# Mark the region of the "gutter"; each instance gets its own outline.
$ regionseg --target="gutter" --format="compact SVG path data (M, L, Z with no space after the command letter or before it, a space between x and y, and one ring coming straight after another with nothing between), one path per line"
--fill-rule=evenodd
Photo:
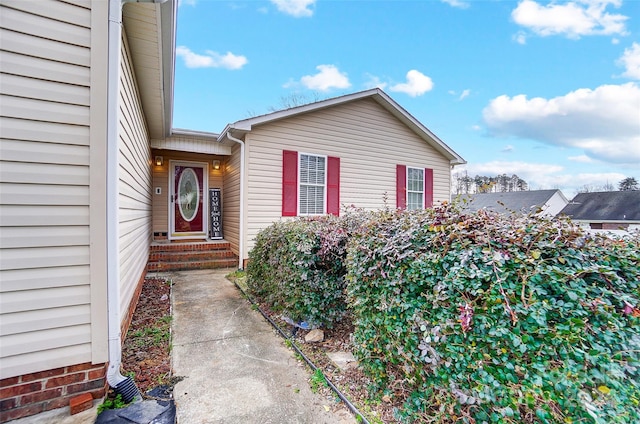
M122 27L122 8L126 2L136 2L163 3L167 0L109 0L108 33L107 114L106 214L107 242L107 294L108 316L108 353L109 365L106 377L109 384L117 393L122 395L124 402L138 401L142 399L139 391L130 377L124 377L120 372L122 349L122 336L120 327L122 315L120 307L120 275L119 252L119 118L120 62Z
M239 241L238 245L239 253L239 258L238 269L242 270L243 268L245 236L244 214L245 204L244 194L245 190L245 142L232 136L230 133L231 128L227 127L218 139L218 141L222 140L225 136L231 141L239 144L241 149L240 168L240 185L239 226Z

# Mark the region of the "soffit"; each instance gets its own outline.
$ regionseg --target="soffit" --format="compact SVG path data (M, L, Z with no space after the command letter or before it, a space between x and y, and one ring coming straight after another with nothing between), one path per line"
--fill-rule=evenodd
M169 134L171 124L173 96L173 76L175 28L175 5L173 1L162 4L133 3L123 5L123 22L144 113L151 138L162 138Z

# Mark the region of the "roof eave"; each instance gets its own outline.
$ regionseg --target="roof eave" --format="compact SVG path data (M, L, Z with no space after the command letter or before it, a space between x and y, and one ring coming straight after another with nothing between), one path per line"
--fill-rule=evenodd
M161 11L161 22L162 62L162 74L163 91L162 96L164 116L164 120L163 124L165 136L170 136L172 132L174 97L175 66L176 52L175 54L176 37L177 1L172 0L160 5Z
M238 130L246 133L252 130L254 126L263 124L330 107L365 98L372 98L393 115L410 128L424 140L447 158L452 166L466 164L467 162L444 142L427 128L382 90L377 88L367 90L337 97L283 110L259 116L238 121L227 126L221 134L223 135L229 130Z

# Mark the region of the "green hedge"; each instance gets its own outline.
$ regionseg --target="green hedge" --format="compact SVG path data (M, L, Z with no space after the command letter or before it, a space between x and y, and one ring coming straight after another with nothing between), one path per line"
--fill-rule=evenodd
M403 213L370 224L348 244L348 299L355 321L354 345L359 362L374 383L373 391L407 400L399 414L408 421L452 422L462 418L466 422L640 422L640 322L639 316L640 243L637 239L615 242L602 238L589 238L568 222L484 213L464 215L447 206L423 212Z
M263 230L257 235L254 248L250 251L247 269L247 283L250 293L267 302L276 312L280 312L297 322L302 321L330 328L344 316L346 309L344 276L346 272L343 261L346 256L346 243L353 224L353 220L331 216L324 216L315 218L305 218L275 223Z
M367 213L354 210L339 218L333 216L278 222L259 233L247 268L249 291L292 319L330 327L350 310L355 325L353 350L371 381L373 397L391 396L405 403L397 417L405 421L503 423L540 422L572 423L577 422L640 422L640 237L617 241L588 236L567 221L516 215L505 216L491 213L462 214L450 205L419 212L382 211Z

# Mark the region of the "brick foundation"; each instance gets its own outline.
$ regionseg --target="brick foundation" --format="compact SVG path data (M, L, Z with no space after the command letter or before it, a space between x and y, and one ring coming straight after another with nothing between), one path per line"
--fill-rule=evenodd
M97 364L86 363L7 378L0 381L0 419L1 423L55 409L68 406L71 399L85 393L90 394L93 399L103 398L107 390L106 373L106 364Z
M72 399L78 399L80 395L89 394L95 399L103 398L107 392L108 384L106 380L107 364L98 364L84 363L4 379L0 381L0 423L37 414L54 409L69 406ZM132 299L121 326L123 341L129 327L143 286L145 274L143 274L138 282ZM80 409L76 405L76 410Z

